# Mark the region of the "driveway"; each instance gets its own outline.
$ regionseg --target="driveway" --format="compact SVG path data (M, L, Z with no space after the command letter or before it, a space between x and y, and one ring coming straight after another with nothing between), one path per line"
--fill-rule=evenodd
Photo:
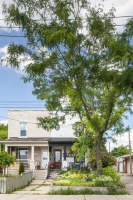
M132 195L133 195L133 176L132 176L128 174L124 173L125 174L121 174L121 183L122 181L125 185L125 188L128 193Z

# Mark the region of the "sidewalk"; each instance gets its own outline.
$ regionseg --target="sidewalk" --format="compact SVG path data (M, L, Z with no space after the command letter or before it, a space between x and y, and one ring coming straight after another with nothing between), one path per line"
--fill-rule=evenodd
M0 194L0 200L133 200L133 195L116 195L118 196L110 195L42 195L38 194L40 195L33 194L35 195L25 194Z

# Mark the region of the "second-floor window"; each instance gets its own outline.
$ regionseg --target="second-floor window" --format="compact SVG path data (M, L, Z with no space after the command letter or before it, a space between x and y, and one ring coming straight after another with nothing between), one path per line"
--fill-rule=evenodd
M21 137L26 136L27 136L27 123L25 122L20 122L20 136L23 136Z

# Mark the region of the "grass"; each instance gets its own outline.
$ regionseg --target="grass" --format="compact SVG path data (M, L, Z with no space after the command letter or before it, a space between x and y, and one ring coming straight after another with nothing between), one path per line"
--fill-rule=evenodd
M54 190L48 193L50 195L78 195L85 194L83 195L88 194L90 195L91 194L96 194L101 195L104 193L102 192L97 190L93 191L93 190L87 188L79 190L73 190L73 189L69 187L66 189L62 189L62 188L59 190L55 190L54 192Z
M64 177L63 175L63 177L58 179L54 181L53 185L60 186L94 186L94 183L92 182L88 182L86 181L82 178L80 178L72 176Z
M46 193L49 195L94 195L92 194L99 195L104 195L107 193L97 190L92 190L87 188L78 190L75 190L69 187L66 189L62 189L62 188L58 190L51 190L53 191ZM108 190L107 195L123 195L128 194L126 191L122 190L118 191L120 190L111 192L109 192Z

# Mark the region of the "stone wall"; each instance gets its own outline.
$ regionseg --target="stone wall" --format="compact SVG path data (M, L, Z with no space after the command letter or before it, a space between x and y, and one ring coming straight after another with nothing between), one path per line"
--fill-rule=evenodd
M17 190L19 188L21 188L26 186L32 181L33 177L34 176L32 171L29 172L26 172L21 174L23 175L14 177L9 177L1 178L0 181L0 193L3 194L1 193L5 194L12 191Z

